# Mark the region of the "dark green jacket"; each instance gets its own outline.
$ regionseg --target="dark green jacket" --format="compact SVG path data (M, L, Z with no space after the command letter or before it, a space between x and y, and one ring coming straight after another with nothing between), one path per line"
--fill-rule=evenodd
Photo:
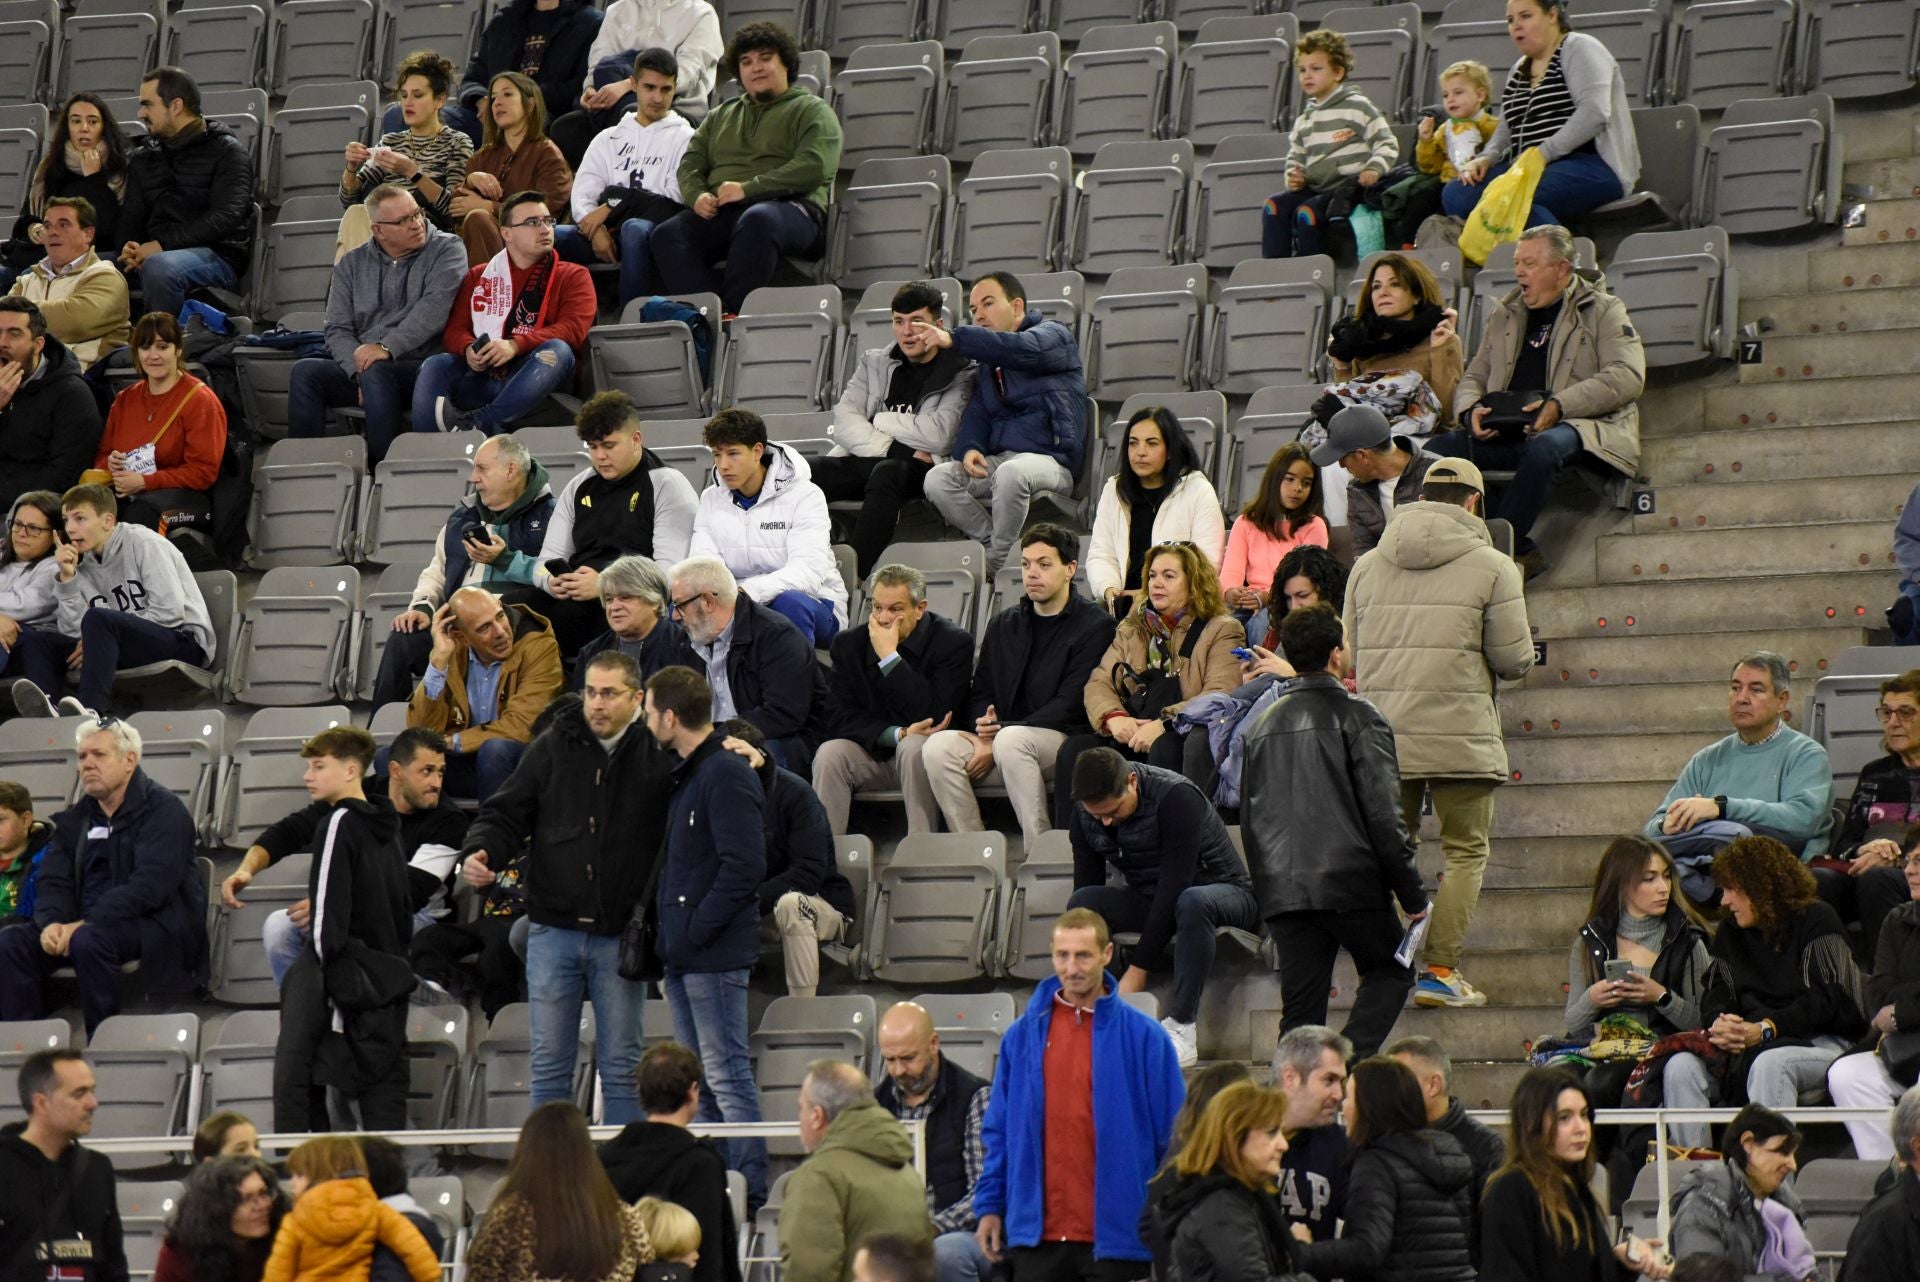
M827 103L804 88L795 87L766 104L744 95L711 110L686 147L678 174L682 197L690 207L700 194L714 191L722 182L741 182L750 201L787 193L826 210L840 159L843 137L839 122Z

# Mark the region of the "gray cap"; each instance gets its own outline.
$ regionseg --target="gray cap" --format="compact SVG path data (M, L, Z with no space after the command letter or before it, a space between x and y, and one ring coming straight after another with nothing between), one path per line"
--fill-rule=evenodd
M1390 443L1392 434L1389 421L1379 410L1369 405L1352 405L1341 410L1333 416L1328 425L1326 441L1311 451L1311 459L1315 465L1324 467L1336 463L1347 454L1360 449L1381 448Z

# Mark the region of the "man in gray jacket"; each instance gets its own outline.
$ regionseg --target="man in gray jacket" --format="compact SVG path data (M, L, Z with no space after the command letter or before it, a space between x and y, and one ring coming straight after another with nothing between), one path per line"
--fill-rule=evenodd
M395 437L405 429L405 417L422 362L440 350L443 330L468 264L460 238L429 226L409 188L390 183L378 186L366 197L373 239L343 255L334 265L326 312L325 335L330 357L300 359L289 374L288 431L294 437L325 436L330 408L360 407L366 414L365 434L370 462L378 463Z
M118 523L116 496L106 485L78 485L61 497L67 539L55 546L57 616L52 630L22 628L13 650L25 677L13 683L12 693L17 710L24 716L91 715L106 708L117 670L176 660L204 668L213 664L216 642L203 596L181 553L162 535L138 525ZM50 696L63 688L67 669L79 668L79 696L61 698L57 713Z
M859 500L863 505L849 542L855 550L859 577L864 581L893 537L902 505L922 495L926 475L949 451L972 389L972 363L955 350L930 343L922 326L942 326L942 292L925 281L902 284L890 302L894 346L866 350L836 407L829 432L836 442L829 456L815 463L812 478L830 501Z

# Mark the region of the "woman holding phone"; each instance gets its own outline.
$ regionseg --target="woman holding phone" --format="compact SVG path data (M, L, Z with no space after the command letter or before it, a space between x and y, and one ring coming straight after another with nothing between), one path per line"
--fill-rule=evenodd
M110 485L119 498L118 519L162 531L163 521L209 522L211 515L210 491L219 474L226 444L227 422L224 408L214 390L186 371L181 329L173 316L155 311L139 318L130 336L136 365L144 378L117 396L103 431L94 468L105 476L89 478Z

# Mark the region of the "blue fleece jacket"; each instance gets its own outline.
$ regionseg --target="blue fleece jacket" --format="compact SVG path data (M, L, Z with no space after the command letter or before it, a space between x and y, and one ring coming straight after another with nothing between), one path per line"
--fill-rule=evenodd
M1087 432L1086 386L1080 352L1071 330L1030 310L1015 333L1003 333L976 326L958 326L952 333L952 350L976 363L973 394L966 407L952 447L952 457L958 461L973 449L989 456L1005 452L1050 454L1077 477L1083 461Z
M1150 1260L1138 1228L1147 1185L1162 1163L1185 1089L1174 1048L1163 1028L1119 997L1110 974L1094 1015L1092 1087L1096 1150L1093 1154L1095 1189L1095 1259ZM972 1204L977 1215L1003 1216L1006 1245L1031 1248L1040 1242L1044 1213L1045 1082L1043 1068L1047 1033L1059 980L1052 977L1039 985L1024 1016L1013 1023L1004 1036L981 1133L985 1153Z

